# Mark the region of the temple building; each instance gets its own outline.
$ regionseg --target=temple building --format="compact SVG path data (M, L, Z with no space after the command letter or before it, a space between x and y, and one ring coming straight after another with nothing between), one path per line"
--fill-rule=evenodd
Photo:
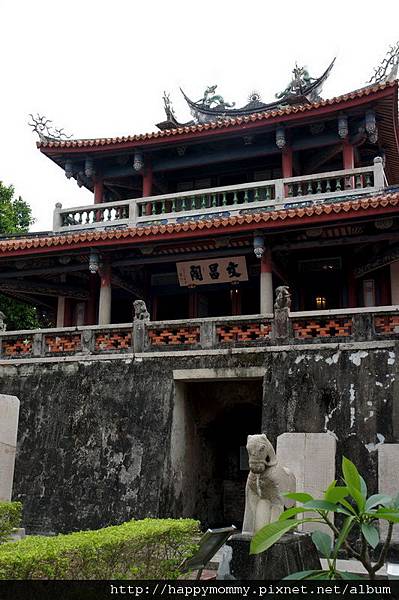
M163 96L165 115L153 132L114 138L71 139L42 116L32 117L39 152L59 167L60 176L93 192L93 203L71 208L55 204L52 230L0 238L0 293L45 308L52 321L47 329L0 332L0 392L19 396L21 404L14 496L24 502L26 527L32 531L60 531L99 526L147 516L196 516L206 525L241 524L247 468L245 448L247 434L265 432L273 443L283 432L332 435L337 445L337 466L343 454L354 461L366 477L370 492L378 492L378 453L382 444L398 447L399 315L399 155L397 45L365 86L328 100L321 97L323 84L334 72L334 61L315 77L296 65L290 83L268 103L253 91L244 107L222 96L215 85L207 87L201 99L192 99L188 89L182 89L192 120L180 123L167 93Z
M106 139L62 139L36 128L40 135L38 150L57 164L68 178L93 191L93 205L65 209L56 204L53 231L1 241L1 292L46 307L54 314L54 325L65 326L131 322L132 301L139 297L147 303L152 320L163 320L272 313L273 288L289 284L293 297L291 310L302 311L397 304L399 300L397 193L395 185L399 184L399 164L396 80L374 83L344 95L324 101L319 95L323 83L333 67L333 62L319 79L312 79L305 70L297 67L287 88L271 104L262 103L258 94L253 92L247 105L239 109L215 93L216 86L208 87L201 101L193 102L185 95L194 120L184 124L177 122L169 97L165 94L166 121L158 124L159 132Z

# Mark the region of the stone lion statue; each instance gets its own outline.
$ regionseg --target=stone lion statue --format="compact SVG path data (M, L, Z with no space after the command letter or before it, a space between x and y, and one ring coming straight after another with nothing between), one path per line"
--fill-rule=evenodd
M279 286L276 290L276 297L274 307L276 309L281 309L290 308L291 304L291 295L288 286Z
M273 447L265 434L258 435L249 435L247 439L247 446L250 470L246 486L246 497L243 527L242 533L253 535L265 525L277 520L284 508L293 506L295 502L283 497L282 493L296 491L296 481L295 476L290 470L279 464Z
M150 315L147 309L145 302L142 300L136 300L133 302L134 314L134 321L149 321L150 319Z

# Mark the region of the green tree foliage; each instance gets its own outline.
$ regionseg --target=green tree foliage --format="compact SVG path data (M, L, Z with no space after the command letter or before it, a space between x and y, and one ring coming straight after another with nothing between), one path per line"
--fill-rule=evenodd
M19 234L27 232L31 224L34 222L30 206L20 197L14 197L14 187L4 185L0 180L0 236L8 236L14 234ZM39 327L38 317L36 308L22 302L12 299L0 294L0 309L5 315L8 330L21 329L30 329Z

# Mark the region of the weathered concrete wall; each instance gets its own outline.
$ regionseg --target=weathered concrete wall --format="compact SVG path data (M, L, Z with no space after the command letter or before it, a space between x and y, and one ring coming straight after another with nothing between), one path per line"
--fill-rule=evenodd
M173 377L173 369L226 369L242 378L245 369L264 368L262 428L273 441L282 432L333 432L337 437L337 466L343 453L357 463L365 475L371 490L377 490L377 443L399 441L398 403L398 347L396 342L380 342L378 346L372 342L357 345L334 345L221 351L151 354L102 359L58 362L54 359L16 364L0 364L0 392L17 395L21 401L17 457L14 482L14 498L23 500L25 510L25 526L35 531L63 531L120 522L130 517L181 515L186 509L182 497L182 482L176 480L177 461L185 460L176 443L180 435L190 444L190 430L180 434L176 416L184 411L184 397L178 397L180 408L174 411L176 386Z

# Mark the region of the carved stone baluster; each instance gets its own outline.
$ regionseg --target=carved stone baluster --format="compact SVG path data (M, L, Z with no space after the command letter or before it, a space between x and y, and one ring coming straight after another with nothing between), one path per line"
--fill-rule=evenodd
M157 214L156 209L156 202L153 202L151 203L152 207L152 215L156 215Z
M184 196L182 199L181 207L182 211L186 211L186 199Z
M176 200L174 197L172 200L171 211L172 213L177 212L176 209Z
M234 205L238 204L238 198L237 191L234 191L233 199L233 203Z
M357 189L362 188L362 180L361 175L356 175L355 180L355 185Z
M303 195L302 184L300 181L297 185L297 196L301 196Z
M349 176L346 176L344 180L345 188L346 189L352 189L352 182L353 178Z
M204 194L202 194L201 198L201 202L200 207L203 209L207 208L206 207L206 195Z
M248 203L248 191L249 190L245 189L244 194L243 202L246 203Z
M212 207L217 207L217 201L216 194L212 194Z
M366 173L365 176L365 187L372 187L371 174L372 173Z
M194 195L191 200L191 209L194 210L196 209L196 198Z
M326 193L332 192L331 191L331 181L332 180L328 179L326 181L326 190L325 188Z
M266 200L270 200L271 198L271 191L273 189L269 186L268 185L265 189L266 192L265 197Z
M166 202L164 199L161 203L161 214L165 214L166 210Z
M321 194L322 192L322 182L321 180L317 180L316 190L316 194Z
M341 183L341 178L337 177L339 178L336 178L336 191L341 191L342 188Z
M313 193L313 188L312 183L310 180L307 185L307 195L312 195Z
M293 197L294 194L293 189L293 184L289 183L287 186L288 193L288 197Z
M227 204L226 192L223 192L222 195L222 206L226 206Z
M260 196L259 194L259 190L260 189L256 188L254 190L254 200L255 202L259 201Z

